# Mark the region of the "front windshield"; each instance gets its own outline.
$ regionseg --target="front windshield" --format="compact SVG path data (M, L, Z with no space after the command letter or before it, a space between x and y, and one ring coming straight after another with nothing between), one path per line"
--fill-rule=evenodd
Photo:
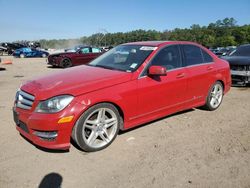
M240 46L234 51L229 55L231 56L250 56L250 45L246 45L248 46Z
M91 62L87 65L93 66L122 71L131 72L135 71L145 60L151 53L153 51L157 49L157 47L148 46L136 45L120 45L107 52Z

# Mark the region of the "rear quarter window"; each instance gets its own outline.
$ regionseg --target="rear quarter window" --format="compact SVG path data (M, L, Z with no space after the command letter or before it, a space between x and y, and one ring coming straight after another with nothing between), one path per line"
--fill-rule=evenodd
M208 63L213 62L213 58L204 50L202 48L203 61L204 63Z

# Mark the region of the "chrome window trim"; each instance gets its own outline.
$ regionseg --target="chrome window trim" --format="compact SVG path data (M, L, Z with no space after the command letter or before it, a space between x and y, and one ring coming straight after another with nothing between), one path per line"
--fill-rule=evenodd
M191 67L199 66L209 64L213 64L215 62L210 62L206 63L201 63L187 66L184 66L188 68Z

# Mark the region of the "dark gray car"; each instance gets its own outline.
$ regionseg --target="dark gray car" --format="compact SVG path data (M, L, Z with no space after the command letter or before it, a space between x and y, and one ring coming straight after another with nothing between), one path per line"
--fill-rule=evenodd
M223 59L227 60L229 62L230 66L232 79L232 83L235 85L240 85L244 86L250 83L250 44L245 44L247 45L242 45L240 46L228 56L223 57Z

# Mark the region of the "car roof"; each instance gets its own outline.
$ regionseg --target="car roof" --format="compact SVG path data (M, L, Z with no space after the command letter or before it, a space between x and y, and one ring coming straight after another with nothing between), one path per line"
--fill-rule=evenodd
M244 44L242 45L238 46L240 47L246 47L250 46L250 44Z
M159 47L164 45L171 44L187 44L200 45L194 42L184 41L142 41L140 42L132 42L124 44L126 45L137 45L152 46Z

